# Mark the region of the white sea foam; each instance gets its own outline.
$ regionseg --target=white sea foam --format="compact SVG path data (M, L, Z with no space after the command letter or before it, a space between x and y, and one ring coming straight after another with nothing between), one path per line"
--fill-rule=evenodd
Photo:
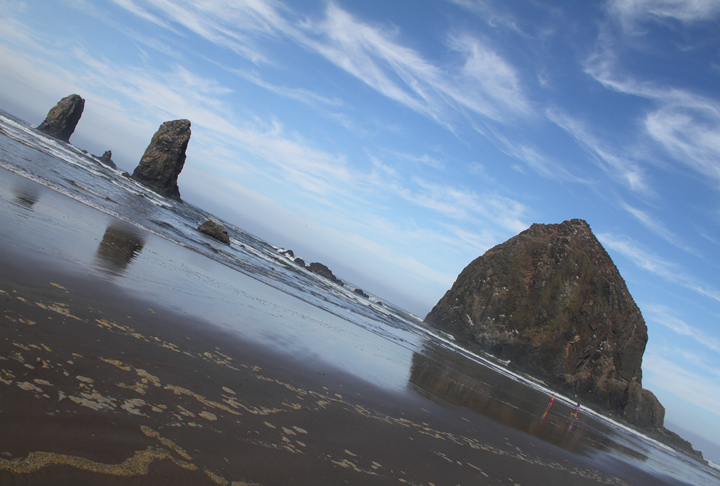
M426 327L420 317L394 309L376 297L363 298L353 292L355 287L351 284L341 287L299 266L291 271L286 270L288 260L295 261L280 252L285 250L263 242L252 243L253 239L242 240L247 234L229 225L238 237L231 237L231 248L221 250L219 256L208 251L206 245L199 245L192 233L187 232L196 221L170 218L175 230L188 237L172 237L177 233L164 233L151 227L147 219L144 224L126 208L122 208L127 214L114 210L105 198L101 189L109 182L110 191L116 188L135 200L146 201L167 211L158 213L166 215L175 209L176 203L169 201L133 180L122 177L120 171L99 165L71 146L39 134L32 128L0 115L0 121L9 135L24 144L83 170L102 181L97 182L93 178L73 180L75 186L84 192L80 193L62 185L65 181L53 180L51 175L45 177L19 165L15 166L0 160L1 167L40 184L95 209L159 237L212 258L246 273L245 266L254 266L265 271L252 276L279 289L293 288L288 293L355 323L362 322L374 333L387 339L408 340L405 334L382 324L379 319L385 318L394 324L401 322L414 332L414 336L423 335L449 349L528 387L548 395L555 393L557 401L573 407L576 402L573 398L559 394L542 382L511 371L497 360L468 351L457 344L452 336ZM646 454L653 457L653 466L662 470L662 458L679 457L673 449L589 408L583 408L583 413L620 432L618 441L637 440L632 444L636 449L640 443L647 448ZM720 470L719 466L712 464L713 468ZM411 347L407 342L400 345Z

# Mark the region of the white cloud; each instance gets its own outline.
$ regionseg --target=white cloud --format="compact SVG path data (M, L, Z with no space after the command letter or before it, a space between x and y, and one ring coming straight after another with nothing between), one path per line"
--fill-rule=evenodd
M644 194L653 194L647 183L645 172L637 162L617 153L607 146L588 131L584 124L568 115L557 110L547 110L546 114L549 119L568 132L591 157L607 174L633 191Z
M666 306L662 305L651 305L643 305L643 313L648 320L658 323L672 330L678 334L692 339L702 346L716 353L720 354L720 339L715 336L709 335L703 331L688 324L682 320L674 316L672 310Z
M662 277L668 280L674 280L679 270L677 266L664 260L645 249L640 247L637 243L628 237L619 236L609 233L603 233L597 235L602 244L606 247L621 254L630 260L638 266L654 274Z
M710 21L720 14L720 4L715 0L611 0L608 5L609 11L618 18L625 29L629 31L633 30L637 22L648 21L656 21L668 19L674 19L684 23Z
M648 134L663 147L676 159L695 171L713 181L716 188L720 189L720 104L711 100L703 100L698 97L683 96L684 100L678 102L665 99L665 106L647 115L645 125Z
M334 4L329 4L322 19L315 21L308 18L293 21L295 14L279 3L250 1L232 2L217 0L197 4L191 2L156 0L149 2L156 13L150 14L131 0L124 0L120 3L130 12L153 21L159 16L167 19L164 24L175 23L218 45L227 47L256 62L271 62L258 46L266 39L290 39L318 54L382 94L451 128L453 117L466 111L497 121L506 121L514 116L529 115L531 111L514 68L485 42L465 34L449 38L448 47L461 58L456 67L441 67L422 57L420 53L396 41L397 31L378 27L362 22Z
M149 8L140 7L135 0L116 0L117 4L129 12L174 32L178 32L174 25L180 26L211 42L228 49L256 63L269 62L255 41L255 37L276 37L290 27L279 12L280 4L272 1L240 0L235 1L223 0L210 0L203 2L156 0L144 2Z
M407 153L395 152L391 153L401 160L407 161L418 164L421 164L428 167L439 170L444 170L446 166L445 162L440 160L436 157L431 156L426 153L420 156L412 154Z
M655 254L642 247L630 238L609 233L597 234L598 238L604 246L623 255L639 267L670 282L680 285L710 299L720 302L720 291L689 276L677 265L661 258Z
M631 77L616 74L615 59L611 52L603 51L590 57L585 64L585 71L604 86L617 92L647 99L655 103L656 107L645 116L644 125L647 135L677 161L706 178L720 190L720 101L696 94L686 90L659 86L652 82L639 81Z
M287 98L296 100L309 105L324 105L338 107L343 105L342 101L335 97L329 98L304 88L297 88L275 85L265 80L259 74L233 69L232 72L241 78L267 90L274 93Z
M657 220L645 211L639 209L629 205L623 201L620 201L620 206L638 220L645 227L671 244L682 250L694 254L698 253L683 243L678 236L668 229L662 222Z
M171 29L171 26L163 20L142 7L132 0L111 0L119 6L127 10L133 14L145 20L167 29Z
M652 380L652 386L662 389L665 393L673 395L715 415L720 415L720 386L718 386L717 381L709 380L705 377L680 366L676 362L654 354L646 354L643 359L643 368L645 372L650 372L659 378Z
M524 34L517 24L517 20L511 15L504 11L493 7L489 1L485 0L449 0L449 2L457 5L471 12L486 21L489 26L496 27L502 27Z
M499 148L502 152L522 162L528 167L540 175L553 180L562 180L585 184L590 184L593 182L574 175L558 163L550 159L538 150L538 149L518 141L509 138L499 131L494 129L485 129L475 127L477 131L487 137L486 130L498 142Z
M528 210L521 202L493 193L479 193L471 189L455 185L430 182L416 175L404 181L393 169L383 165L379 160L375 158L375 165L379 170L375 171L371 184L385 194L397 196L421 208L429 209L443 217L462 222L469 227L492 227L502 233L510 232L515 233L527 229L528 225L522 221ZM502 235L497 233L494 241L498 242ZM391 177L386 178L382 177L383 173Z

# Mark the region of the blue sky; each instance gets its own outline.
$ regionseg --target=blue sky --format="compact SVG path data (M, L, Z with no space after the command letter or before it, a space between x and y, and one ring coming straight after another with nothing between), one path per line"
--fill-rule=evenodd
M276 245L292 249L307 261L323 261L340 277L423 317L471 260L535 223L558 223L571 218L585 219L613 258L648 323L649 341L643 364L645 387L656 393L667 409L667 421L714 440L720 433L720 11L716 0L517 1L450 0L374 1L146 0L23 2L0 0L0 107L36 125L60 98L74 92L86 98L85 111L71 142L98 155L109 148L118 167L132 172L159 123L180 117L192 120L192 136L179 186L184 199L201 206Z

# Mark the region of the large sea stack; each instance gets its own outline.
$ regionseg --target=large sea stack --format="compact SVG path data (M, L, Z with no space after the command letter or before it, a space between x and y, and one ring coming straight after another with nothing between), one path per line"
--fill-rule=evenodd
M72 94L59 101L48 113L45 119L37 128L39 130L53 137L65 142L69 142L69 138L73 133L83 113L85 100L76 94Z
M489 250L466 267L449 290L426 317L424 321L452 334L458 339L479 347L502 359L511 361L511 365L541 379L565 392L572 393L602 408L614 411L631 423L641 427L655 429L663 427L664 409L651 392L642 388L642 359L648 337L645 322L618 270L585 221L575 219L552 225L535 224L515 237Z
M180 194L177 184L177 179L184 166L187 147L191 133L189 120L181 119L163 123L153 137L142 158L132 175L134 179L164 196L179 200Z

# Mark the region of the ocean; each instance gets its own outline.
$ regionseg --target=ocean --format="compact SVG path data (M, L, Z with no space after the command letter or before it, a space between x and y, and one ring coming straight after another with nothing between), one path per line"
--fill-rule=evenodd
M631 484L636 472L658 479L658 484L720 485L720 472L643 435L602 414L583 408L577 420L571 420L576 398L557 394L551 408L546 405L555 391L541 382L505 369L504 363L460 348L449 335L426 327L421 319L376 296L360 296L350 282L341 287L295 264L284 248L276 247L193 205L164 198L75 147L46 136L10 114L0 111L0 199L2 215L2 238L5 244L64 262L127 293L204 321L253 345L323 369L340 370L385 393L406 396L414 402L431 404L467 421L491 422L496 435L506 428L514 430L514 437L527 436L531 444L541 443L577 458L576 470L597 468L603 484ZM502 456L512 453L519 461L559 472L574 469L535 457L523 440L514 445L506 440L507 446L487 445L489 452ZM206 219L218 222L227 229L232 243L225 246L196 230ZM467 432L470 448L484 450L482 439ZM491 484L487 472L476 475L482 484ZM608 480L613 470L626 479ZM441 461L445 453L433 452Z

